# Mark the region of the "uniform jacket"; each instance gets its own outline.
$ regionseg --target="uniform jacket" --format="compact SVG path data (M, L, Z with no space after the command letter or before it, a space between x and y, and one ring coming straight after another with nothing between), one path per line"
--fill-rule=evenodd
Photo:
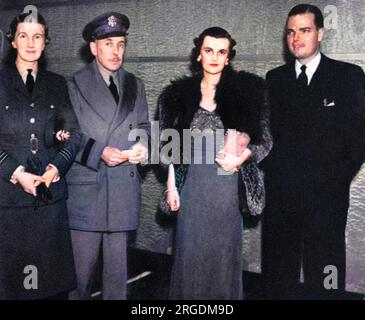
M265 204L264 184L263 175L257 164L266 157L271 148L272 144L268 121L269 111L266 104L264 80L259 77L244 71L236 72L230 67L226 67L223 72L219 83L217 87L215 99L217 106L216 110L222 121L225 129L235 129L249 134L251 139L250 148L253 154L252 160L244 164L240 171L246 191L246 198L250 213L255 216L261 214ZM191 77L186 77L175 81L164 90L159 99L159 114L161 129L174 128L181 132L185 129L189 129L194 115L198 109L201 99L200 83L202 78L202 74ZM177 165L175 171L176 181L178 189L181 189L187 170L187 165Z
M355 65L330 59L322 54L320 63L308 87L301 92L297 85L294 63L285 65L268 72L267 81L269 89L271 108L271 129L273 137L273 148L269 156L265 161L266 181L274 202L281 208L290 210L307 208L316 205L316 201L331 203L335 206L344 203L348 203L348 198L350 183L364 161L365 129L365 75L361 68Z
M64 177L77 153L80 141L77 120L70 104L65 78L51 72L39 70L32 96L29 94L20 75L15 67L9 67L0 71L0 183L1 197L0 206L13 207L28 207L34 205L34 197L24 192L21 187L10 182L11 175L19 165L27 166L27 159L32 156L30 142L31 134L35 134L38 140L38 151L36 155L42 162L42 174L50 162L58 168L61 177L59 181L51 184L52 202L67 198L67 191ZM54 135L56 128L60 123L65 130L71 131L72 138L64 144L54 144Z
M106 146L116 147L123 150L129 149L136 141L128 141L128 136L132 129L142 129L149 137L150 131L150 125L148 119L148 109L142 81L123 69L118 70L120 99L118 106L113 98L94 61L74 74L69 82L69 91L73 107L78 118L83 136L81 149L68 175L68 180L70 195L68 204L71 228L80 230L93 231L123 231L136 229L138 224L138 216L140 209L140 177L136 166L128 163L113 167L109 167L102 161L101 157L103 150Z
M65 78L50 72L39 70L33 91L31 96L15 66L0 70L0 215L1 219L0 246L0 299L40 299L73 289L76 283L66 205L67 191L64 177L77 153L80 142L80 137L77 120L70 103ZM27 159L34 157L41 161L40 174L44 172L46 166L50 163L54 164L58 169L61 177L59 181L51 184L52 199L47 205L43 202L37 203L34 197L24 191L19 184L13 184L9 181L12 174L19 165L27 166ZM24 264L31 264L37 267L39 272L39 290L25 290L23 286L24 279L23 274ZM54 133L63 128L71 133L71 137L66 143L55 143ZM31 134L35 134L38 141L38 152L32 156L30 142ZM42 207L36 209L38 205Z

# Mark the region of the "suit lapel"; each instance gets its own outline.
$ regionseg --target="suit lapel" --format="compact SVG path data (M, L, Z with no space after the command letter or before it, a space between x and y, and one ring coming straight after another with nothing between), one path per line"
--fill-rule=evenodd
M113 119L114 114L115 110L115 101L108 88L100 73L97 68L96 62L94 61L74 76L75 82L81 94L93 111L101 117L105 121L110 123Z
M287 68L286 72L288 81L290 81L290 83L294 83L295 84L297 79L295 69L295 63L294 62L290 63L287 67Z
M26 97L27 99L31 99L31 97L21 77L21 76L15 66L11 68L9 68L10 78L11 81L10 84L13 88L16 91L20 93Z
M330 67L328 58L322 54L321 60L319 65L317 69L312 78L309 88L311 89L310 91L312 95L312 99L321 99L326 98L326 94L330 93L329 92L331 68Z
M133 109L136 97L134 95L137 89L133 85L131 76L122 68L118 71L119 87L119 92L120 98L117 111L111 128L113 130L122 124L128 115Z
M125 92L126 88L125 90L126 72L122 69L120 69L118 73L119 87L119 95L120 97L117 111L116 115L114 119L113 128L119 126L125 119L128 113L128 107L124 105L123 101L126 93Z
M40 70L37 75L37 77L35 83L35 84L32 95L32 99L37 100L38 100L39 97L44 97L47 88L47 84L45 72Z
M323 55L321 55L321 60L316 71L313 76L309 86L315 88L320 86L324 78L324 77L328 72L328 58Z
M283 92L282 96L284 97L288 97L289 101L295 101L297 98L298 90L297 83L297 79L295 69L295 62L289 63L291 64L286 65L285 75L284 75L286 83L283 87L282 89L287 91L288 92Z

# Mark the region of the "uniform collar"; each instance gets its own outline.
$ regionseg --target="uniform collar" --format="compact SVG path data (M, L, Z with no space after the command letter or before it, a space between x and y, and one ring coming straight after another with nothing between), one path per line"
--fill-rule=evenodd
M17 66L16 64L16 68L22 79L25 84L28 73L28 69L32 69L32 73L31 73L34 79L35 82L36 80L36 79L38 71L38 67L36 68L30 68L23 66Z

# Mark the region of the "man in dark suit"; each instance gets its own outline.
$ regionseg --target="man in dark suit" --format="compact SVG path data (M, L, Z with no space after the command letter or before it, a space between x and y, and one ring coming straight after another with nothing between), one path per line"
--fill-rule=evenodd
M271 127L274 143L272 151L265 164L267 193L267 205L263 223L263 238L262 267L268 289L268 298L292 298L300 279L300 270L303 266L304 282L310 298L336 297L339 292L345 288L345 231L349 201L349 192L350 184L363 162L365 145L364 137L365 77L361 68L355 65L331 59L320 53L320 44L324 36L323 15L317 7L311 5L303 4L294 7L289 13L286 26L286 37L288 48L296 60L268 72L267 77L271 107Z
M126 38L130 20L126 16L116 12L109 12L96 17L84 27L83 36L96 60L74 74L69 83L70 97L83 134L81 149L68 175L69 197L68 202L71 231L78 284L77 288L71 295L71 299L89 299L98 259L101 253L103 260L102 295L104 299L125 299L127 294L127 240L128 232L137 228L140 208L140 179L136 165L145 162L148 156L147 143L150 128L146 98L142 81L121 67L127 42ZM142 130L141 140L137 142L129 137L134 129Z

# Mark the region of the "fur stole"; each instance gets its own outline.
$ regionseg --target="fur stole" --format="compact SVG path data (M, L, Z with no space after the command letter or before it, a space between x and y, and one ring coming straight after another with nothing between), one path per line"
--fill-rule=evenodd
M263 79L253 74L243 71L237 72L230 67L226 67L223 72L219 83L217 87L215 98L217 105L216 111L222 120L225 129L235 129L239 131L249 133L252 143L260 143L261 130L260 121L261 115L264 110L265 100L264 96L265 88L265 84ZM183 77L174 81L164 89L158 100L159 114L159 118L161 129L172 128L179 130L190 128L191 121L200 104L201 98L200 84L202 79L202 74L198 74L190 77Z

